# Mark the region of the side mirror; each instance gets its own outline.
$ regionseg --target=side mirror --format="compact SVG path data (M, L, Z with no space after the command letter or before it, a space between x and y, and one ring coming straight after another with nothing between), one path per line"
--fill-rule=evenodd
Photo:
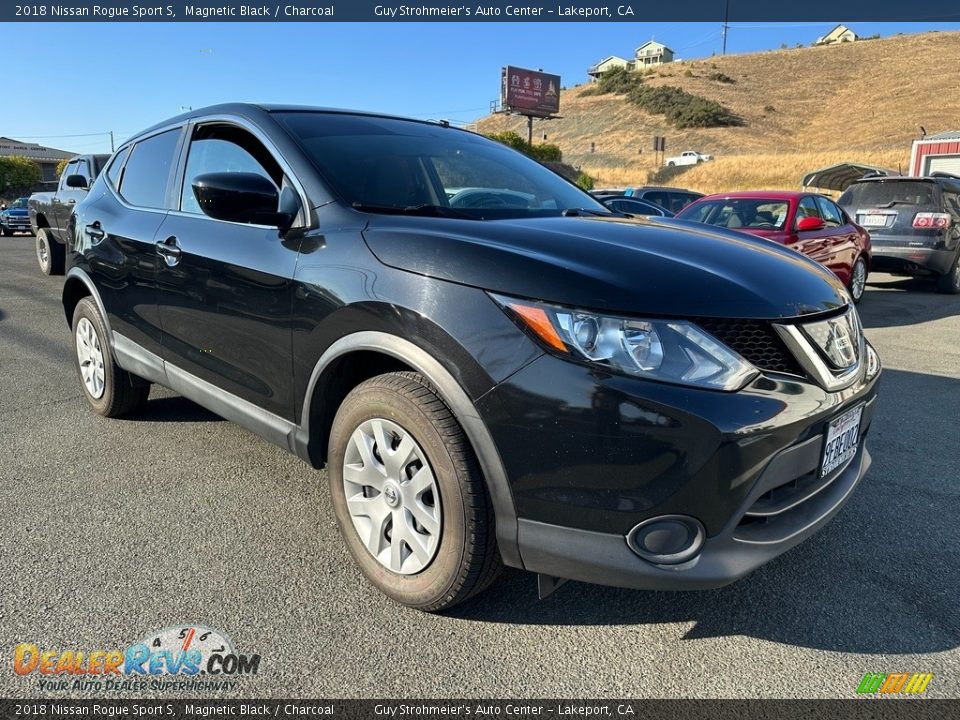
M295 213L277 211L281 195L271 181L259 174L243 172L220 172L200 175L193 179L192 188L201 210L207 215L215 219L240 223L269 225L284 229L289 228L295 217Z
M66 177L66 185L72 188L87 189L87 181L84 176L77 174L72 174Z
M825 223L821 218L811 217L804 217L797 222L796 228L798 232L816 231L821 230L825 227Z

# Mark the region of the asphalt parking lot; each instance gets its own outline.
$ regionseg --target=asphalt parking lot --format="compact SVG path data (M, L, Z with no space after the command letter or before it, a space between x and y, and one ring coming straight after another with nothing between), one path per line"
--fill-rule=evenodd
M321 472L167 390L154 387L147 411L129 420L104 420L89 411L77 387L59 295L63 280L39 274L30 237L0 239L0 697L35 697L49 694L11 671L14 645L25 642L61 649L124 648L157 628L196 622L226 632L239 651L261 654L260 672L217 694L229 697L852 697L864 672L933 672L928 697L960 697L960 485L960 298L935 295L930 284L880 275L872 279L861 309L867 332L886 365L880 405L871 433L872 469L843 512L817 536L732 587L690 594L646 593L569 583L545 601L537 601L534 577L513 570L489 593L443 617L422 614L396 606L365 583L341 543Z

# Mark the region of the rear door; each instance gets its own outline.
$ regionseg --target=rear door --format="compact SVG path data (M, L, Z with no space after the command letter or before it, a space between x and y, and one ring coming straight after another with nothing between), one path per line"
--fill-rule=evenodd
M71 174L76 174L79 164L79 160L73 160L67 164L60 178L57 190L54 194L51 201L52 219L52 226L56 239L65 242L69 217L78 201L87 193L67 186L67 179Z
M166 254L158 276L158 302L163 331L163 356L170 374L171 365L285 419L294 420L294 403L292 393L292 331L293 279L300 244L288 240L274 227L217 220L203 214L191 188L195 177L210 172L250 172L263 175L279 189L288 181L275 152L245 128L224 121L194 125L178 185L175 209L166 217L156 239Z
M118 152L106 173L107 192L81 205L77 217L78 251L87 271L93 278L100 293L114 332L159 357L161 353L161 331L156 301L156 275L159 264L155 246L155 235L169 209L173 172L183 129L176 126L141 139L133 145Z

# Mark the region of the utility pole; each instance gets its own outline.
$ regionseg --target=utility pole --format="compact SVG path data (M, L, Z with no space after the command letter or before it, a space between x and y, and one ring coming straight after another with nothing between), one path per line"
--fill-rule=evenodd
M723 45L722 46L722 55L726 54L728 30L729 30L729 4L730 0L725 0L725 9L724 22L722 28Z
M531 150L533 146L532 144L533 124L533 118L532 114L527 116L528 124L528 146Z
M110 134L111 149L111 153L115 152L114 137L114 133L112 130L108 133Z

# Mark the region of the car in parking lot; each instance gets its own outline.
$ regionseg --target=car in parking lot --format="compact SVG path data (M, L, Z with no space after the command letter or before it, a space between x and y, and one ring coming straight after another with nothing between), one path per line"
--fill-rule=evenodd
M862 300L872 260L870 233L854 222L844 210L828 198L814 193L779 191L749 191L706 196L686 207L676 216L680 219L695 221L748 233L790 247L829 268L847 287L854 302Z
M840 510L870 465L865 440L874 411L881 365L839 280L815 262L758 238L719 228L664 219L636 220L611 211L540 164L492 140L442 124L358 112L233 104L188 112L143 131L121 146L71 217L63 301L79 385L93 411L112 418L143 410L151 382L164 385L296 454L316 469L326 465L334 513L351 556L371 583L399 603L429 611L449 608L488 587L503 563L539 574L545 592L563 578L645 589L700 589L731 583L812 535ZM449 200L467 188L530 195L527 206L454 207Z
M606 195L598 197L605 206L615 211L634 215L639 215L661 217L674 217L673 213L655 204L625 195Z
M873 264L876 269L897 274L935 278L939 293L960 294L960 178L948 176L930 177L879 177L860 180L848 187L837 201L862 226L868 229L873 239Z
M16 200L8 207L3 207L0 211L0 231L4 236L9 237L18 232L30 233L31 229L27 208L28 197L21 197Z

